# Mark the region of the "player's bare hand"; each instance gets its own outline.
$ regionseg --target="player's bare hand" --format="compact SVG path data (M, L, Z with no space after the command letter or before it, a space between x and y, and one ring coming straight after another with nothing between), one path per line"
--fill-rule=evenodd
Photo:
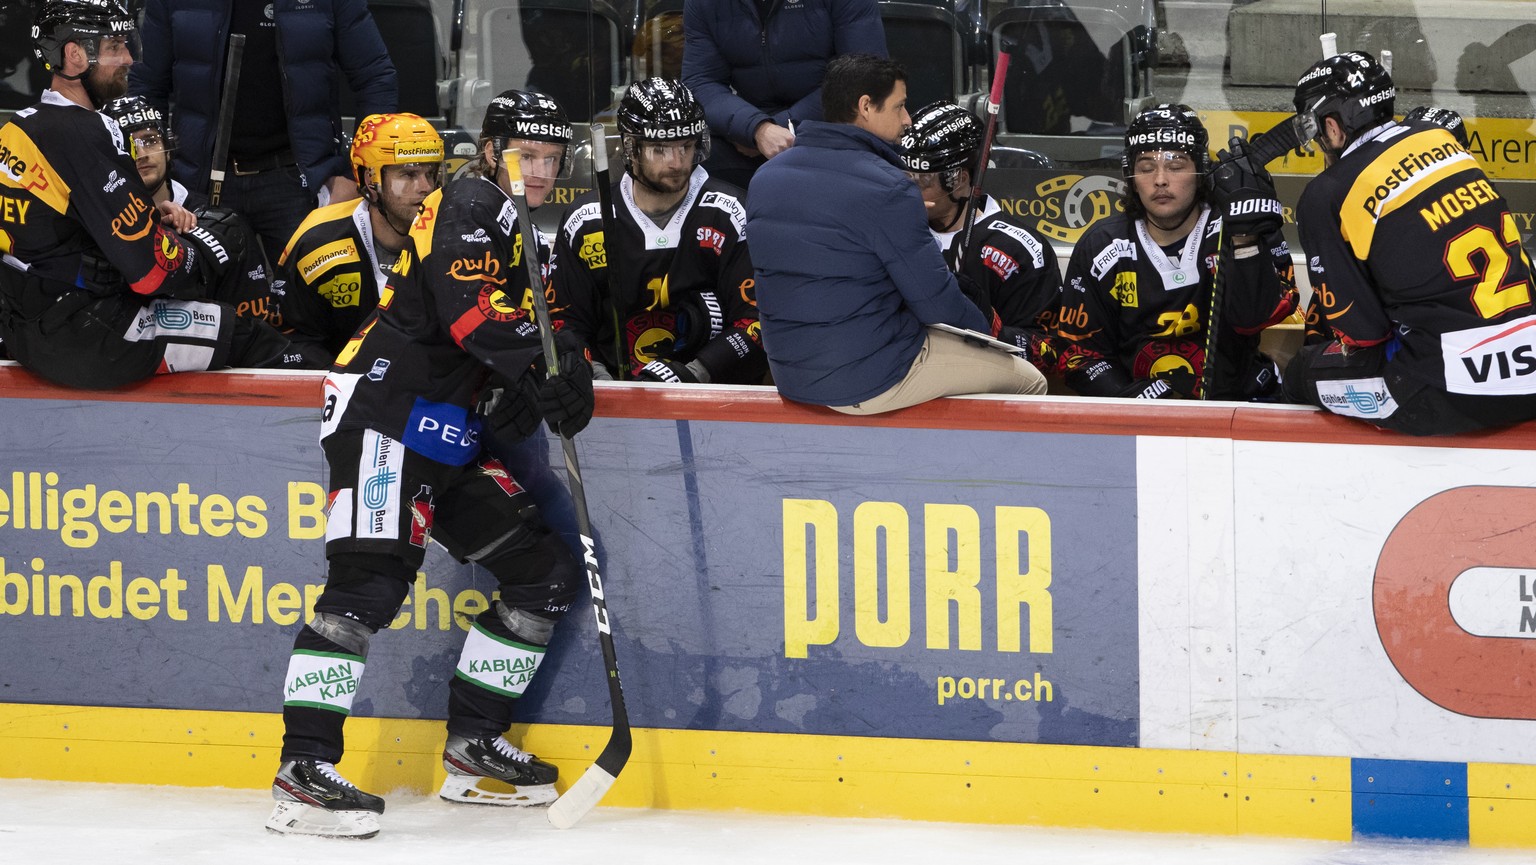
M789 129L770 122L766 122L758 125L754 133L757 148L764 158L770 159L793 145L796 137Z
M158 203L157 208L162 223L170 227L179 233L184 233L197 226L197 216L181 205L171 200L167 200Z

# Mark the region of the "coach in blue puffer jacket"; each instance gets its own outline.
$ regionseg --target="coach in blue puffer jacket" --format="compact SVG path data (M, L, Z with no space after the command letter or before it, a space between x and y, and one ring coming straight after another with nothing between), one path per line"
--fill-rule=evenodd
M684 8L685 46L682 79L703 106L715 141L705 168L717 178L745 188L757 167L793 143L790 121L797 127L805 120L821 120L820 90L825 67L835 55L860 53L886 57L885 35L876 0L686 0Z
M983 332L989 327L976 305L967 299L930 236L921 192L904 171L893 146L907 124L905 75L895 62L866 55L838 56L828 67L822 96L829 122L805 121L795 145L769 162L753 178L747 201L747 234L750 239L762 339L776 386L786 398L830 407L845 414L872 414L897 409L951 393L1044 393L1045 378L1026 360L924 326L938 323Z
M273 258L323 189L336 200L357 196L334 94L343 76L356 96L358 117L395 111L398 99L395 69L364 0L273 0L269 3L236 0L148 0L142 30L142 60L130 71L130 91L169 111L177 140L173 166L177 180L195 191L207 193L230 32L247 33L247 44L237 97L230 172L225 182L225 205L243 212L261 234ZM295 221L290 216L307 199L308 203Z

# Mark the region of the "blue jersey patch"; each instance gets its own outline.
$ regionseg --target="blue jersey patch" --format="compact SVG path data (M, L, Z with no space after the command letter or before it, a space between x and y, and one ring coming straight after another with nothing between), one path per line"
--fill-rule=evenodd
M480 451L482 419L462 406L430 402L417 397L408 421L402 441L408 448L435 461L450 465L463 465L474 459Z

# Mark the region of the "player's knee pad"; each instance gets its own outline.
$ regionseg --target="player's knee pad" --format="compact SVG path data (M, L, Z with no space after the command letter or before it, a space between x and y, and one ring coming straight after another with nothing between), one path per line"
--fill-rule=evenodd
M582 574L569 550L535 513L481 550L466 558L487 568L498 581L501 601L509 608L529 611L549 620L557 619L567 611L579 591Z
M369 635L390 624L398 613L414 579L414 569L406 563L391 556L367 553L343 553L329 557L330 571L326 586L315 606L316 613L333 614L362 624Z

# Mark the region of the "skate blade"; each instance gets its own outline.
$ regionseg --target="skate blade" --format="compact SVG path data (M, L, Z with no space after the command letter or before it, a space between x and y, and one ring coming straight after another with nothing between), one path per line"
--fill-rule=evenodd
M293 801L278 801L265 824L267 829L276 833L324 837L366 839L374 837L379 831L378 815L373 812L363 810L333 811Z
M439 792L440 797L448 801L462 803L504 806L533 806L544 805L554 801L558 795L553 784L516 786L489 777L457 775L449 772Z

